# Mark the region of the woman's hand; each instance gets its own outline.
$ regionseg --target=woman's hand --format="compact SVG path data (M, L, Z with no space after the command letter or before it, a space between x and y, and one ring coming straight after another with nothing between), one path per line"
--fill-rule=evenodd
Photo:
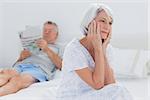
M108 37L105 39L102 45L104 51L106 51L106 49L110 41L112 33L109 33Z
M47 51L48 47L48 43L43 39L39 39L36 43L38 47L44 51L45 53Z
M90 24L88 29L88 33L87 36L92 42L93 47L94 49L99 48L102 46L102 42L100 32L100 25L98 22L97 24L95 20L93 20Z
M19 58L18 61L21 61L31 56L31 52L28 50L23 50L21 53Z

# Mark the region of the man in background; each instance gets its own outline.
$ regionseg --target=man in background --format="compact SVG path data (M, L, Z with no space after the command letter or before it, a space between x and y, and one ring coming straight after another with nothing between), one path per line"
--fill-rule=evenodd
M36 44L40 49L38 53L39 54L33 54L28 50L23 50L20 55L20 56L14 66L10 69L0 71L0 96L6 95L10 94L15 93L21 89L28 87L32 84L37 82L41 82L51 80L53 77L55 70L58 69L60 70L62 66L62 60L61 58L62 54L62 50L60 46L56 44L56 40L58 36L58 27L55 22L50 21L46 21L48 22L44 23L43 32L43 38L38 40L36 43Z

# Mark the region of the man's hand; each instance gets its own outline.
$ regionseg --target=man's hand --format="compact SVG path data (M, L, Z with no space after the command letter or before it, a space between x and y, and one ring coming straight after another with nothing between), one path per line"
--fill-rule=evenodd
M21 61L31 56L31 52L27 50L23 50L21 53L19 58L18 61Z
M44 51L45 53L49 48L48 47L48 43L43 39L39 39L36 43L38 47Z

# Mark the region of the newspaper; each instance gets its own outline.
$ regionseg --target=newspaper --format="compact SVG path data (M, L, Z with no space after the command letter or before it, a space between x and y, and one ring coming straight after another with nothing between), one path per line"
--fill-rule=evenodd
M22 44L23 49L29 50L31 53L36 54L40 51L40 48L37 46L36 41L40 39L41 37L42 39L41 30L41 29L37 27L26 26L26 29L23 31L19 32L19 36Z

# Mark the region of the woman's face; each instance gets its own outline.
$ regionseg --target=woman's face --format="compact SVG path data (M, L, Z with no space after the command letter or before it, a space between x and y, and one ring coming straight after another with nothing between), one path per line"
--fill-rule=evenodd
M100 29L101 37L102 39L106 39L111 31L112 31L112 25L111 27L112 23L112 18L103 10L101 11L97 14L97 15L95 19L95 21L100 23Z

